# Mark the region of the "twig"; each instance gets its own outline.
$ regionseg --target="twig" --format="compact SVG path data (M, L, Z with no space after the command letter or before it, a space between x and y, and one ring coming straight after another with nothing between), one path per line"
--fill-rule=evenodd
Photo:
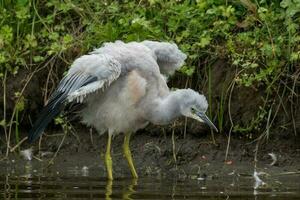
M92 146L94 146L93 137L93 129L91 127L89 131L90 135L90 138Z
M271 125L270 127L270 121L272 110L272 105L269 111L267 120L266 129L266 135L267 139L269 139L270 129Z
M7 70L5 70L3 82L3 113L4 127L3 125L6 141L7 144L8 134L7 136L6 120L6 84L7 74Z
M291 107L291 113L292 121L293 125L294 135L297 136L296 124L295 120L294 113L296 109L294 109L293 103L294 93L295 93L297 92L292 92L292 95L291 100L292 98ZM300 73L296 74L298 75L295 75L295 79L293 83L292 91L295 91L296 83L299 78ZM297 94L296 97L298 98Z
M47 137L57 137L65 135L63 133L59 133L57 134L50 134L52 135L43 134Z
M187 124L187 117L185 117L184 130L184 140L186 138Z
M11 153L15 151L22 143L28 139L27 135L26 137L25 137L16 145L12 148L10 150Z
M227 144L225 156L225 161L227 161L228 155L230 144L231 139L231 135L233 127L233 123L231 115L231 108L230 110L231 100L232 93L235 83L235 81L234 81L231 88L229 97L228 108L229 117L231 124L230 130L229 131Z
M47 167L48 167L54 163L55 162L53 162L57 155L65 139L68 132L66 131L64 134L64 135L61 141L57 150L52 158L49 162Z
M255 149L254 160L254 168L256 172L257 167L257 163L258 161L257 156L260 143L261 137L262 136L258 137L258 138Z
M79 136L76 134L76 131L70 122L67 122L67 128L70 127L70 131L73 136L75 137L79 144L80 143L81 143Z
M33 156L33 158L41 162L43 161L43 160L35 156Z
M19 103L20 100L23 95L24 92L27 86L32 78L34 74L46 67L57 55L54 55L44 66L40 68L36 68L29 76L25 84L20 93L20 95L18 99L16 101L15 105L16 105ZM7 138L7 142L6 157L8 156L10 147L10 140L12 128L13 122L13 120L15 116L16 111L16 107L17 106L14 106L14 107L10 121L9 125L9 129Z
M283 98L285 93L286 88L285 86L281 96L279 95L277 91L276 90L276 94L277 94L280 101L280 102L277 107L274 114L272 119L269 123L268 127L272 127L272 125L274 121L275 120L280 108L281 105L286 115L289 116L286 110L283 102ZM268 118L270 117L269 115ZM268 120L269 122L269 119Z
M38 153L39 157L41 157L41 146L43 135L42 133L39 139L38 150L39 148Z
M177 159L176 156L177 158L176 154L176 150L175 137L175 133L174 128L173 126L172 133L172 143L173 157L175 163L175 167L177 171Z
M211 80L212 82L211 78L212 80L211 69L211 65L208 65L208 99L209 105L211 105L212 105L212 92L211 83L212 85ZM216 145L216 143L214 135L214 131L212 129L210 130L212 139L214 145ZM212 107L210 106L209 108L209 115L212 116Z
M234 126L231 114L231 100L233 91L235 84L235 76L234 79L231 84L230 89L228 100L228 112L229 118L231 125L228 136L227 146L226 148L225 159L223 160L227 161L229 149L230 145L231 137L232 130ZM237 73L235 74L237 75L241 74L239 73L241 72Z
M6 156L8 156L10 147L10 141L12 129L13 123L14 118L17 111L17 106L20 100L21 99L26 88L32 78L34 74L34 73L35 72L31 73L29 77L27 79L25 84L20 93L20 95L16 101L13 111L10 121L9 126L8 138L7 143Z
M48 72L45 86L44 99L44 104L46 104L48 98L47 94L48 92L48 88L50 76L52 72L53 68L53 64L51 64L49 72Z

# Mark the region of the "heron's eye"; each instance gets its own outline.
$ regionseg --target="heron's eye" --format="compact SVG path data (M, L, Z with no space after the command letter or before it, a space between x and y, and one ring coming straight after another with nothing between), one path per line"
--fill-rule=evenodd
M191 112L194 113L196 112L196 109L192 107L191 108Z

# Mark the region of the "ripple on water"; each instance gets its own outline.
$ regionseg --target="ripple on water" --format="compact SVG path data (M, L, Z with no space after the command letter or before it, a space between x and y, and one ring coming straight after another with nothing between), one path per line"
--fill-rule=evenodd
M54 176L50 177L40 176L23 177L19 176L0 176L0 193L3 198L43 198L47 199L54 198L74 198L81 199L85 198L112 199L200 199L255 199L256 196L260 199L300 199L299 175L287 177L278 177L272 181L272 183L263 188L257 189L253 188L254 183L252 178L248 177L227 177L208 180L187 180L181 181L168 179L164 180L163 179L143 178L137 180L127 179L117 179L113 181L108 181L104 178L91 177L85 176Z

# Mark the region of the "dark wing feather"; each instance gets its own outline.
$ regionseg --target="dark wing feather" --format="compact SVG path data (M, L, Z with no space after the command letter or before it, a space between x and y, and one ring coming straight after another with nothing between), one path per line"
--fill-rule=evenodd
M67 76L62 79L59 85L49 99L49 101L42 111L38 117L37 121L34 123L33 127L29 132L28 141L32 142L40 136L46 127L50 122L54 118L60 114L64 109L68 109L73 106L70 104L75 104L74 100L78 103L82 103L84 98L88 95L110 84L110 83L118 78L121 72L121 64L111 56L104 54L97 55L88 55L82 56L75 60L68 72Z
M52 119L56 117L64 110L65 106L68 102L67 101L68 94L74 91L79 88L87 85L93 82L97 81L97 77L89 75L85 75L78 73L72 75L67 78L65 77L60 83L57 90L52 94L47 104L43 109L39 115L31 130L29 131L29 135L28 139L30 143L36 140L44 130L49 123L50 123Z

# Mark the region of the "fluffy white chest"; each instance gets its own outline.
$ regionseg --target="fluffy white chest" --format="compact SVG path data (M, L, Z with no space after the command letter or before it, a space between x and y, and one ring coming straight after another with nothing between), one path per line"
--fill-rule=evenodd
M119 133L134 132L139 129L144 127L147 123L145 119L143 119L142 111L139 106L139 101L144 97L146 90L146 86L147 82L139 75L137 71L131 71L127 76L120 78L107 89L103 92L101 91L90 96L87 100L87 106L82 110L81 115L84 123L94 127L101 133L107 130L115 134Z

